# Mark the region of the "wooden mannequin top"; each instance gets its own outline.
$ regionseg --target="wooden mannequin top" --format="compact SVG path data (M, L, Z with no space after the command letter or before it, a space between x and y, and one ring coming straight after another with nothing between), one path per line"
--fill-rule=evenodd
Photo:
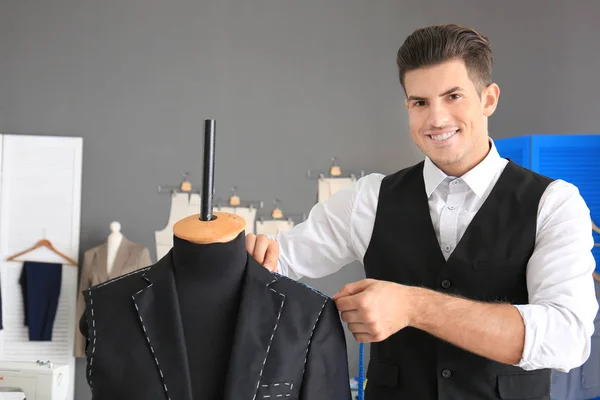
M234 214L219 212L213 212L214 173L215 155L215 128L216 122L210 119L206 119L204 127L204 141L203 182L200 214L195 214L182 219L174 224L173 229L174 235L189 242L200 244L219 243L229 242L238 236L245 229L246 221L242 218Z
M207 221L200 220L200 214L195 214L182 219L175 223L173 227L173 232L175 236L193 243L202 244L229 242L238 236L246 228L246 221L238 215L221 212L213 212L213 220Z

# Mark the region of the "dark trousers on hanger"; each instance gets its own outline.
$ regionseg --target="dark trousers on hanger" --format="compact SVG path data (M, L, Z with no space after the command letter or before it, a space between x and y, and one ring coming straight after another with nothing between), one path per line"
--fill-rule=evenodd
M22 290L24 306L24 323L29 329L29 340L34 341L51 341L54 321L56 315L62 280L62 265L56 263L34 262L28 261L24 263L19 282Z

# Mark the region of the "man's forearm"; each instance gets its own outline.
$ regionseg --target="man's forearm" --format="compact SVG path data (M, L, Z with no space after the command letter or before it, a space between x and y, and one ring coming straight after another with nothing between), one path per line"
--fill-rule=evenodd
M411 297L415 312L411 318L410 325L471 352L502 363L511 364L517 364L521 359L524 345L525 333L525 327L521 316L518 310L510 304L488 303L483 303L443 294L431 290L413 287Z

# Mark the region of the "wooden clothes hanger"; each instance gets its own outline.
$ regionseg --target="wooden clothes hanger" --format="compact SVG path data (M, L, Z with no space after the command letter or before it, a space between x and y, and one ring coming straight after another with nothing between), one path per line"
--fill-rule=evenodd
M42 247L46 247L47 248L64 259L68 261L68 265L78 266L77 262L63 253L56 249L50 241L46 239L42 239L37 242L34 246L11 256L6 261L19 261L15 259L20 256Z

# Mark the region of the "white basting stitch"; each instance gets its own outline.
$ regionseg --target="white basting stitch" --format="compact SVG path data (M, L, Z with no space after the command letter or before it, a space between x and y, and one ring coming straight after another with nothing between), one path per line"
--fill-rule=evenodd
M275 397L277 398L290 397L292 392L291 391L293 387L293 383L289 382L277 382L279 383L263 384L262 383L261 387L266 388L271 386L276 387L278 387L284 385L289 387L289 393L271 394L263 395L262 398L268 398Z
M270 386L274 386L276 387L282 385L288 386L292 386L293 388L293 383L289 382L281 382L277 383L267 384L263 384L260 386L265 388Z
M322 297L328 299L330 298L324 294L316 289L309 286L302 282L298 281L296 281L284 275L282 275L275 273L271 273L277 276L279 276L288 280L296 284L299 284L305 287L318 294Z
M96 343L96 337L95 321L93 308L93 304L92 291L88 287L88 294L90 301L90 307L92 318L92 336L93 340L92 345L92 353L90 357L88 376L88 384L93 392L93 386L91 377L95 351Z
M256 387L255 393L252 400L255 400L258 393L260 382L268 356L270 350L271 344L278 326L283 308L285 300L285 295L282 294L269 287L270 290L282 297L280 308L278 315L277 320L270 338L266 353L261 369Z
M117 277L113 279L97 285L93 287L95 288L99 288L118 281L131 275L137 274L141 272L145 272L149 270L151 266L148 267L136 270L124 275Z
M164 381L164 375L161 368L158 360L155 354L154 349L151 343L150 339L147 334L146 328L143 322L141 315L139 315L139 308L135 300L135 295L132 297L134 301L134 305L138 313L138 316L142 325L146 339L148 343L153 356L155 362L159 371L159 373L163 382L163 387L168 400L171 400L166 383ZM143 288L145 289L140 290L136 295L140 293L147 288ZM148 287L152 287L152 284L149 286Z
M318 322L326 304L327 304L328 299L326 299L322 306L320 311L317 317L314 325L309 336L304 363L304 365L302 375L304 375L305 370L311 341Z

